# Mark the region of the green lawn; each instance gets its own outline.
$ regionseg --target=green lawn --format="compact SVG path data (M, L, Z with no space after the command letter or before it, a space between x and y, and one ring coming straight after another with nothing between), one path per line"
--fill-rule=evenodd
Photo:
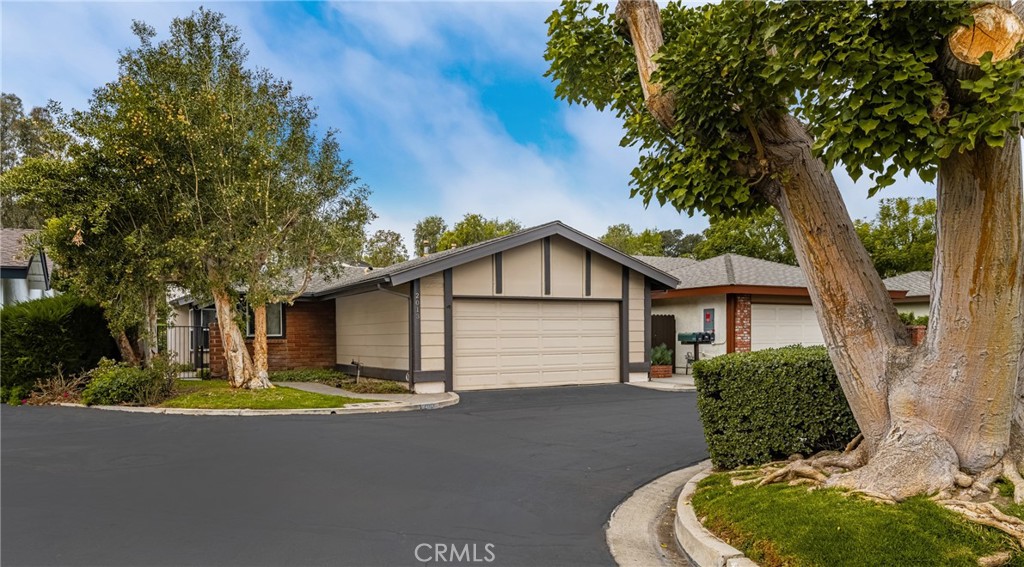
M732 487L728 474L715 474L702 481L693 499L694 510L709 529L764 567L799 566L855 567L866 566L977 566L977 559L1006 549L1015 555L1007 565L1024 566L1024 555L1011 539L996 530L970 523L924 498L914 498L897 505L875 503L837 490L827 489L808 491L806 487L777 484L758 488L755 483Z
M306 392L286 387L278 387L266 390L232 389L226 380L205 380L203 381L181 381L177 383L175 395L160 405L161 407L207 409L294 409L317 408L337 408L348 404L375 401Z

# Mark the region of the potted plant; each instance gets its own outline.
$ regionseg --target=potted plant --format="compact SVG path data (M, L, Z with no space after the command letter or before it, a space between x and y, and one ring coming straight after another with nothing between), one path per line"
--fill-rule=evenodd
M664 344L654 347L651 351L651 359L650 378L669 378L673 375L672 356L672 350Z

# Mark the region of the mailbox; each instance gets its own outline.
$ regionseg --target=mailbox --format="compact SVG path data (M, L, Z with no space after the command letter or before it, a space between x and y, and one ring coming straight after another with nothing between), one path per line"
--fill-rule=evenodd
M687 333L678 333L678 341L683 344L710 344L714 343L715 337L715 332L691 332Z

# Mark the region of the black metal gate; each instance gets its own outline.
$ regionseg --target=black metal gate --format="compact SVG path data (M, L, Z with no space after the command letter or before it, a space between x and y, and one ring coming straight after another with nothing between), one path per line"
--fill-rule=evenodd
M162 352L171 362L181 365L180 377L200 377L209 367L209 326L200 326L170 325L165 327L166 338L162 342Z
M676 332L675 319L674 315L657 314L651 316L651 344L647 347L652 348L664 344L670 348L672 352L672 366L675 367L676 355Z

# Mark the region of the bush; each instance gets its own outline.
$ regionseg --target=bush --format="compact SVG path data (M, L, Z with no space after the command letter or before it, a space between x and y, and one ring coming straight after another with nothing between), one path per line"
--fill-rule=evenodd
M16 385L11 387L0 387L0 401L15 406L19 405L30 396L30 388L20 385Z
M311 368L309 369L298 369L273 371L269 372L269 379L273 382L315 382L338 387L344 382L351 380L345 373L333 369L317 368Z
M90 373L90 381L81 394L81 402L87 405L155 405L166 399L173 391L175 372L173 366L162 359L155 359L152 368L144 369L106 360L101 361L100 365Z
M928 315L920 316L915 316L914 312L902 312L898 314L901 321L904 325L911 326L927 326L929 319Z
M102 310L97 304L83 300L73 295L64 294L55 297L39 299L7 306L0 313L0 336L2 352L0 359L0 384L6 392L16 387L30 390L37 381L47 379L55 375L58 367L68 374L76 374L92 368L104 357L111 358L118 356L117 347L107 327Z
M827 449L839 449L858 434L859 429L841 389L832 364L824 347L805 347L795 346L747 353L736 353L698 361L694 366L694 377L698 395L698 407L712 461L716 467L727 469L785 458L794 453L808 454Z
M651 349L651 365L670 365L672 362L672 350L664 343Z

